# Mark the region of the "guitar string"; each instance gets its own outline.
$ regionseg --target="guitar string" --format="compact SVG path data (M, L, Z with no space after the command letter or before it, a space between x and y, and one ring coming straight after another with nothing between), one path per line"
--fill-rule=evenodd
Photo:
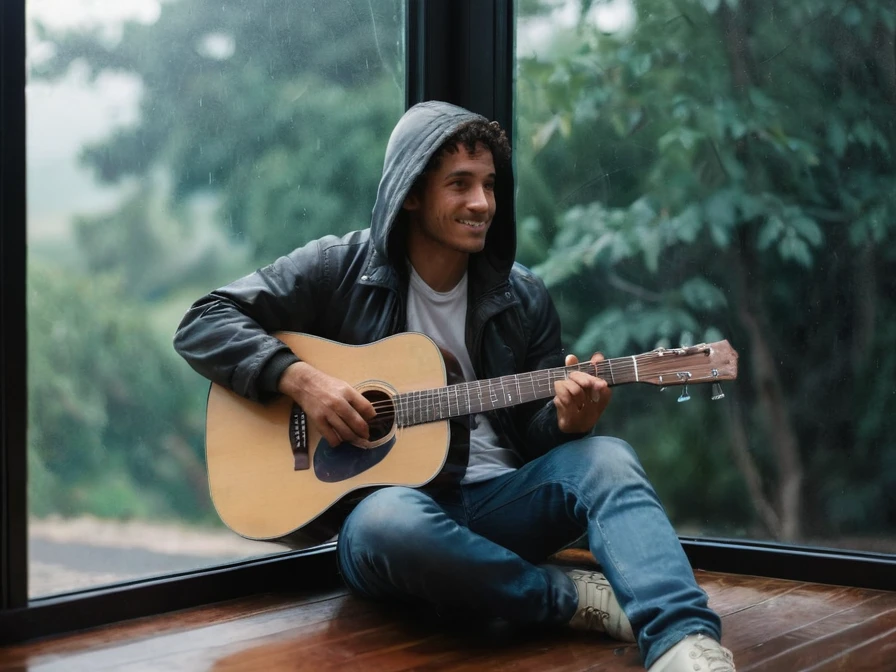
M593 366L589 363L575 365L542 371L532 372L456 384L440 388L422 390L403 393L398 396L405 396L413 394L429 397L437 397L444 393L461 393L472 390L477 391L483 387L489 390L504 389L509 385L525 387L527 391L532 390L541 385L551 383L565 378L563 371L587 371ZM619 362L611 373L608 366L605 371L598 371L598 373L607 374L612 378L617 374L626 376L636 370L648 373L644 367L637 367L628 362ZM374 406L380 405L385 406L391 405L390 401L374 402Z
M456 403L460 402L460 395L464 393L468 395L471 391L480 395L484 388L490 394L500 390L504 397L508 385L518 388L521 396L538 393L538 387L566 378L567 372L578 371L587 372L596 367L597 373L611 377L626 375L638 371L644 371L644 367L639 367L631 361L632 357L625 357L611 365L609 360L602 360L595 365L590 362L579 363L571 366L506 376L497 378L468 382L435 389L414 391L397 395L410 403L410 410L418 410L422 408L431 408L435 399L441 405L442 394L450 404L450 395L454 395ZM373 402L374 409L391 408L395 405L392 400ZM652 355L637 355L634 359L655 359ZM418 399L412 399L410 395L418 395Z
M613 386L616 376L626 376L622 383L637 382L669 370L664 363L657 367L657 354L652 352L634 356L600 360L595 364L589 361L561 367L457 384L439 388L406 392L386 400L374 402L372 408L392 410L398 426L407 426L467 414L461 412L462 394L466 393L467 400L463 410L472 412L475 407L472 402L471 392L476 394L481 410L494 409L517 404L507 394L507 386L516 387L519 399L532 395L531 401L550 396L550 384L566 378L571 371L591 372L605 379ZM453 415L450 408L452 392L458 413ZM448 407L447 412L441 419L443 398ZM668 384L685 384L689 381L670 380ZM680 353L669 352L677 362ZM487 395L487 404L482 401L483 390ZM546 394L541 394L539 388L545 388ZM511 403L502 403L506 396ZM634 380L627 377L634 372Z

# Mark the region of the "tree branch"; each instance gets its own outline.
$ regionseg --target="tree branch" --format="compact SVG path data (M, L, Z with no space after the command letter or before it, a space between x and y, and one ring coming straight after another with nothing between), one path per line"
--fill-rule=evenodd
M613 287L619 290L632 295L642 300L648 301L652 303L659 303L663 301L662 295L643 288L622 278L613 271L609 271L607 274L608 283Z
M762 481L758 467L749 450L749 442L741 414L737 408L732 408L729 417L729 424L731 435L731 445L734 461L744 478L752 504L764 526L774 539L780 539L782 535L781 521L770 500L766 497L762 487Z
M772 350L767 337L766 320L760 298L749 286L748 278L758 265L752 262L752 256L746 232L741 230L740 252L734 255L734 269L740 296L738 315L748 335L750 347L750 358L756 385L758 404L765 419L769 441L773 447L778 469L779 513L781 538L788 541L799 538L801 531L801 512L802 488L804 476L797 435L790 417Z

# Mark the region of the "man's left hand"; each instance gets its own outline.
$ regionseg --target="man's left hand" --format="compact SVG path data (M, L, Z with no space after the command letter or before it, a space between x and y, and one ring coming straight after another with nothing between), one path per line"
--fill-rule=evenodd
M592 429L606 408L612 396L612 391L605 380L584 372L572 371L568 378L554 383L555 395L553 402L557 409L559 429L566 433L584 433ZM578 363L578 359L573 355L567 355L565 363L567 367ZM600 353L595 353L590 360L594 365L605 358Z

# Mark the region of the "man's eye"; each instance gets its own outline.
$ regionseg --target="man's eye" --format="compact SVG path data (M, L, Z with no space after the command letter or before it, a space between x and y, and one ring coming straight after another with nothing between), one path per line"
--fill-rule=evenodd
M493 183L487 183L484 188L487 190L492 191L494 190L495 186L495 184Z

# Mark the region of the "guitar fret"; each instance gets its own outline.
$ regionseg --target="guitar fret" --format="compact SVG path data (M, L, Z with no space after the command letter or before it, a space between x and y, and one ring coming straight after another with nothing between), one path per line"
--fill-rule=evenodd
M528 378L531 389L530 397L526 401L531 401L537 398L536 394L536 388L534 375L531 372L526 374Z
M604 379L611 385L646 382L653 384L683 384L684 379L692 383L735 379L737 374L736 355L725 341L712 344L669 350L660 349L639 355L608 359L595 364L589 361L578 364L466 382L434 389L405 392L395 396L395 419L397 426L404 427L507 407L553 396L555 383L569 378L570 372L579 371L595 375Z
M415 417L418 424L423 423L422 415L421 392L417 391L415 394Z

